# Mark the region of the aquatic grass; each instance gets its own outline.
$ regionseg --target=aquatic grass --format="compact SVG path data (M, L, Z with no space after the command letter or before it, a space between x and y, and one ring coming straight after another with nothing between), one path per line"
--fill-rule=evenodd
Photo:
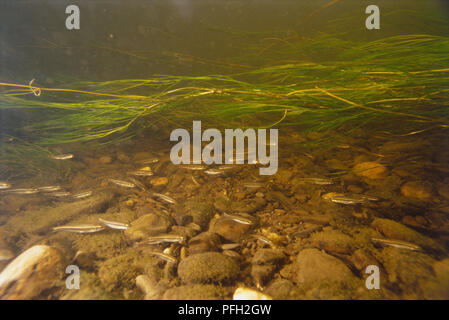
M219 74L194 76L156 75L148 79L126 79L97 82L80 81L72 83L67 88L46 88L33 85L0 83L0 112L16 111L31 112L36 115L20 128L13 128L7 125L1 130L15 132L22 130L37 146L56 145L75 142L99 140L103 143L111 143L132 137L141 129L163 119L177 125L191 126L191 120L202 120L208 125L220 128L238 126L254 126L264 128L275 126L297 126L304 130L324 131L378 124L395 134L404 134L397 126L386 124L392 119L406 121L407 130L419 130L434 126L445 128L449 123L448 103L449 98L449 37L417 34L396 36L365 43L352 43L331 35L324 35L313 39L291 40L282 47L266 48L260 67L229 74ZM306 59L306 56L325 51L330 47L334 51L325 59ZM257 50L252 50L255 58L259 57ZM290 57L296 57L287 63L282 63ZM1 165L5 164L5 157L0 160ZM305 48L306 54L298 53Z

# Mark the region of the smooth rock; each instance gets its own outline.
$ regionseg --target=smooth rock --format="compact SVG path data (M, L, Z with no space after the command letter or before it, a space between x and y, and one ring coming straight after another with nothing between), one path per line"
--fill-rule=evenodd
M136 286L143 292L145 296L145 300L152 300L160 298L160 297L162 293L161 288L160 288L155 280L150 278L148 275L140 275L136 277Z
M210 232L203 232L194 237L189 241L188 246L188 251L190 255L198 253L216 251L219 249L221 242L220 237L216 233Z
M30 248L21 254L10 263L0 274L0 299L30 299L38 297L43 291L52 287L57 281L61 279L64 273L64 265L63 258L57 249L44 245L37 245Z
M315 246L328 252L334 253L347 254L351 253L354 249L355 246L354 239L347 235L337 230L328 230L330 231L314 232L310 237L311 243Z
M125 230L125 234L129 239L134 241L142 239L146 237L153 236L165 233L169 230L171 224L169 220L161 215L153 214L147 214L140 217L136 220L132 222L129 228Z
M155 177L150 180L150 184L155 188L161 188L167 185L169 181L167 177Z
M400 190L402 195L406 197L425 202L429 202L433 200L434 197L432 188L430 184L426 184L422 182L414 181L410 181L401 186Z
M212 220L210 224L210 231L215 233L221 236L225 239L234 242L238 241L243 238L247 236L249 231L252 229L252 225L244 224L235 221L224 217L220 217L220 218Z
M333 281L342 282L353 281L355 277L348 267L340 260L332 256L322 252L317 249L303 249L298 255L296 259L296 275L295 280L299 283L318 283L322 281Z
M358 176L366 178L375 180L376 179L382 179L388 176L388 169L384 166L381 164L377 162L364 162L356 164L353 168L353 172Z
M260 265L270 264L273 265L278 265L282 263L282 262L286 260L286 256L285 255L282 251L274 249L265 249L261 248L263 249L258 249L255 253L251 261L253 264Z
M381 233L387 238L395 239L413 243L426 248L440 250L440 245L432 239L422 235L418 232L407 227L398 222L389 219L377 218L371 223L371 227L372 227Z

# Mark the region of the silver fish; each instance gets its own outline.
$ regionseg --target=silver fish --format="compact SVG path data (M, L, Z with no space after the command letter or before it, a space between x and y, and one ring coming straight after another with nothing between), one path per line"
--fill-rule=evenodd
M8 190L8 193L20 194L21 195L35 194L39 192L39 190L34 188L21 188L17 189L12 189Z
M147 159L140 161L140 163L145 164L151 164L159 162L159 159L157 158L150 158L148 159Z
M412 243L407 242L398 240L390 239L385 239L373 238L371 239L374 243L378 243L386 246L390 246L401 249L405 249L415 251L422 251L421 247Z
M153 255L157 257L170 263L176 263L177 261L177 259L171 255L160 252L154 251L147 251L148 254Z
M206 169L208 167L204 165L199 164L201 165L180 165L181 168L194 171L201 171Z
M257 234L253 234L249 236L251 237L262 242L263 243L264 243L270 246L274 246L274 243L272 241L265 237Z
M49 193L49 197L50 196L58 198L61 198L70 196L72 194L69 192L52 192L54 193Z
M62 154L60 155L54 155L50 156L51 159L58 160L66 160L74 158L74 155L72 154Z
M77 199L81 199L89 197L94 193L91 191L86 191L84 192L83 192L73 195L72 198Z
M252 223L254 222L249 219L239 215L231 214L224 213L223 216L224 218L233 220L234 221L243 224L250 225L254 224Z
M231 171L237 168L237 166L233 165L220 165L219 167L218 165L218 170L227 171Z
M138 176L152 176L154 175L152 171L150 170L138 170L134 171L128 173L131 175Z
M334 195L329 197L330 200L335 203L350 205L355 204L361 204L365 203L369 201L378 201L379 199L375 197L362 195Z
M300 181L304 183L307 183L319 185L329 185L334 184L334 181L332 179L322 178L301 178Z
M243 186L247 188L259 188L264 187L264 184L263 183L255 182L246 182L242 184L244 185Z
M191 175L191 178L195 185L199 186L201 184L193 177L195 176Z
M92 233L101 231L105 229L106 228L102 225L84 224L78 224L74 225L68 225L56 227L53 228L53 231L57 232L58 231L64 231L78 233Z
M224 175L225 173L224 171L216 169L207 169L209 170L205 170L204 172L209 175Z
M39 187L38 190L42 192L53 192L58 191L62 189L61 186L46 186L42 187Z
M129 225L125 223L118 222L105 220L106 219L99 218L98 220L103 224L108 227L112 229L123 230L127 230L129 227Z
M135 188L136 186L135 184L130 182L116 179L109 179L109 183L110 182L114 184L122 187L131 188Z
M164 243L183 243L185 240L184 236L165 234L167 235L161 235L149 237L142 241L142 244L146 244L150 245Z
M177 201L172 198L166 195L158 193L153 193L153 197L154 196L166 202L171 204L175 204L176 202Z
M0 190L5 190L11 188L11 184L7 183L9 182L4 181L0 181Z
M330 198L330 200L335 203L347 205L360 204L366 203L366 200L361 198L355 198L344 196L337 196Z

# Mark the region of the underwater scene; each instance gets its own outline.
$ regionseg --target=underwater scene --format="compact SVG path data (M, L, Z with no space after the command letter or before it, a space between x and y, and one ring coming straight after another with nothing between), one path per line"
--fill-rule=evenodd
M0 299L77 300L121 299L130 300L380 300L449 299L449 5L443 0L232 0L122 0L100 1L3 0L0 4Z

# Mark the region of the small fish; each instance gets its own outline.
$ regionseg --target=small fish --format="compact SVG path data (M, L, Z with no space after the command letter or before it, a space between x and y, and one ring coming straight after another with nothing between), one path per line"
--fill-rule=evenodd
M328 197L328 199L335 203L343 204L348 205L357 204L361 204L365 203L369 201L378 201L379 199L375 197L363 195L343 195L335 194L337 195L332 195Z
M56 227L53 228L53 231L57 232L58 231L64 231L78 233L93 233L101 231L105 229L106 228L102 225L84 224L78 224L74 225L68 225Z
M319 185L329 185L334 184L334 181L332 179L320 178L301 178L300 181L304 183L307 183Z
M130 188L134 188L137 186L133 183L121 180L115 179L109 179L109 183L110 182L114 184L123 187Z
M150 158L148 159L147 159L140 161L140 163L145 164L151 164L159 162L159 159L157 158Z
M254 224L252 223L254 222L249 219L239 215L230 214L224 213L223 216L224 217L228 219L230 219L234 221L243 224L250 225Z
M354 198L343 196L337 196L330 198L330 200L335 203L347 205L361 204L366 203L366 200L361 198Z
M72 198L77 199L81 199L89 197L94 193L91 191L86 191L84 192L83 192L73 195Z
M22 188L18 189L11 189L7 191L10 193L18 194L22 195L35 194L39 192L39 190L34 188Z
M218 170L226 171L230 171L235 169L238 168L234 165L220 165L219 167L218 165Z
M98 220L103 224L108 227L112 229L123 230L127 230L129 227L129 225L125 223L118 222L105 220L106 219L99 218Z
M69 192L51 192L53 193L49 193L49 196L55 197L57 198L61 198L70 196L72 194Z
M264 187L264 184L263 183L255 182L245 182L244 184L243 182L243 187L250 188L260 188Z
M181 243L185 241L185 239L183 236L166 234L167 235L161 235L149 237L142 241L142 244L146 244L150 245L164 243L168 242L169 243Z
M51 159L58 160L66 160L74 158L74 155L72 154L62 154L60 155L54 155L50 156Z
M10 183L4 181L0 181L0 190L5 190L11 188L11 184L8 184Z
M129 174L137 176L153 176L153 172L151 168L149 167L144 167L140 169L135 171L130 172Z
M171 255L156 251L147 251L148 254L153 255L157 257L170 263L176 263L177 261L177 259Z
M224 171L216 169L207 169L209 170L205 170L204 172L209 175L224 175L225 173Z
M405 249L415 251L422 251L421 247L412 243L407 242L398 240L390 239L385 239L373 238L371 239L374 243L378 243L386 246L390 246L401 249Z
M61 186L46 186L42 187L39 187L38 190L42 192L53 192L58 191L62 189Z
M206 169L208 167L204 165L199 164L201 165L180 165L181 168L194 171L201 171Z
M191 175L191 178L195 185L199 186L201 184L193 177L195 176Z
M158 193L153 193L153 197L154 196L166 202L171 204L175 204L176 202L177 201L172 198L166 195Z

